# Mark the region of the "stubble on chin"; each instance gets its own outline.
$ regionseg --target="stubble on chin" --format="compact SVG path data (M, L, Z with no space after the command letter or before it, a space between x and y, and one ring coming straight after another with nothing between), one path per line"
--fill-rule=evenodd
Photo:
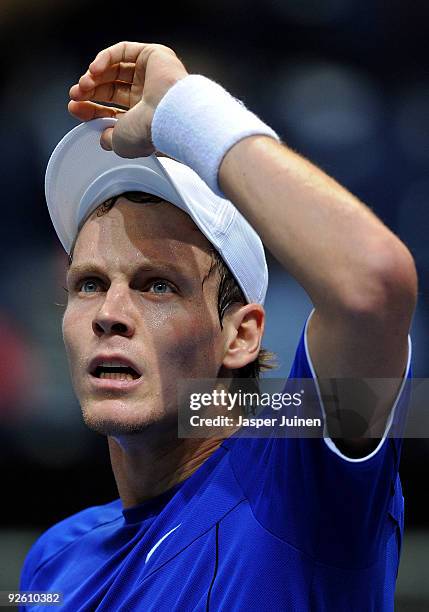
M118 437L127 435L140 434L151 428L154 429L168 425L169 429L172 424L177 428L177 416L173 419L172 417L167 418L165 413L159 412L153 409L149 411L142 411L142 414L124 417L103 413L102 409L95 410L92 405L81 404L83 420L87 427L93 431L104 436Z

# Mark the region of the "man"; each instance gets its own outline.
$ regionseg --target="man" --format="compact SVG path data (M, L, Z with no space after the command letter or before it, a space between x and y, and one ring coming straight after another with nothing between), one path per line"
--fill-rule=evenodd
M63 333L74 385L87 425L108 436L112 465L121 499L102 507L88 509L51 528L34 546L23 569L22 590L63 592L65 610L211 610L392 611L403 519L402 497L398 475L400 440L386 437L391 424L404 416L403 383L409 373L408 333L416 298L416 272L409 251L368 209L334 181L280 143L275 133L218 85L201 76L189 75L172 50L160 45L123 42L101 51L71 92L70 112L83 122L97 119L70 132L56 148L47 171L46 196L56 231L71 256ZM177 439L177 384L180 379L225 377L232 380L258 363L264 324L265 262L257 234L235 209L239 210L286 269L305 287L315 306L298 348L291 376L319 379L322 394L329 378L403 378L375 404L363 391L353 399L368 420L361 437L346 435L350 400L340 391L335 415L341 436L321 439ZM156 150L170 157L144 158Z

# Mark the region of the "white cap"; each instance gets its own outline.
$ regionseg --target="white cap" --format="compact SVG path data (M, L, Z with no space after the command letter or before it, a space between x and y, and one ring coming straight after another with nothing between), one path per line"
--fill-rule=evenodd
M248 302L263 304L268 284L268 274L263 245L257 233L229 200L217 196L195 172L187 166L169 158L152 156L128 160L100 147L100 135L103 130L114 125L116 119L102 118L79 125L66 134L56 147L49 160L45 180L45 191L48 208L54 227L65 250L69 253L81 226L95 208L109 198L127 191L141 191L156 195L175 205L187 213L221 256L240 286Z

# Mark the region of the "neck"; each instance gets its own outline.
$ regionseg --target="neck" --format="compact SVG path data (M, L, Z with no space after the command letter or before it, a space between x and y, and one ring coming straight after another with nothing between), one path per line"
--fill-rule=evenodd
M174 437L148 442L147 438L143 440L137 435L123 439L108 437L109 448L112 467L118 490L124 508L132 507L160 494L189 477L221 444L222 439L177 439L177 431Z

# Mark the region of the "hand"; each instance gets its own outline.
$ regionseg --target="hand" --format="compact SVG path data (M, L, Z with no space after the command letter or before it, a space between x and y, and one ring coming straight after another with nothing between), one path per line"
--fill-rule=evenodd
M187 71L172 49L160 44L155 44L128 42L121 42L101 51L89 66L88 70L70 90L69 112L79 120L86 121L102 117L115 117L119 120L114 127L106 129L102 134L100 144L105 150L112 150L122 157L132 158L150 155L155 150L151 138L151 127L155 109L166 92L179 80L187 76ZM106 103L116 104L123 108L103 105Z

